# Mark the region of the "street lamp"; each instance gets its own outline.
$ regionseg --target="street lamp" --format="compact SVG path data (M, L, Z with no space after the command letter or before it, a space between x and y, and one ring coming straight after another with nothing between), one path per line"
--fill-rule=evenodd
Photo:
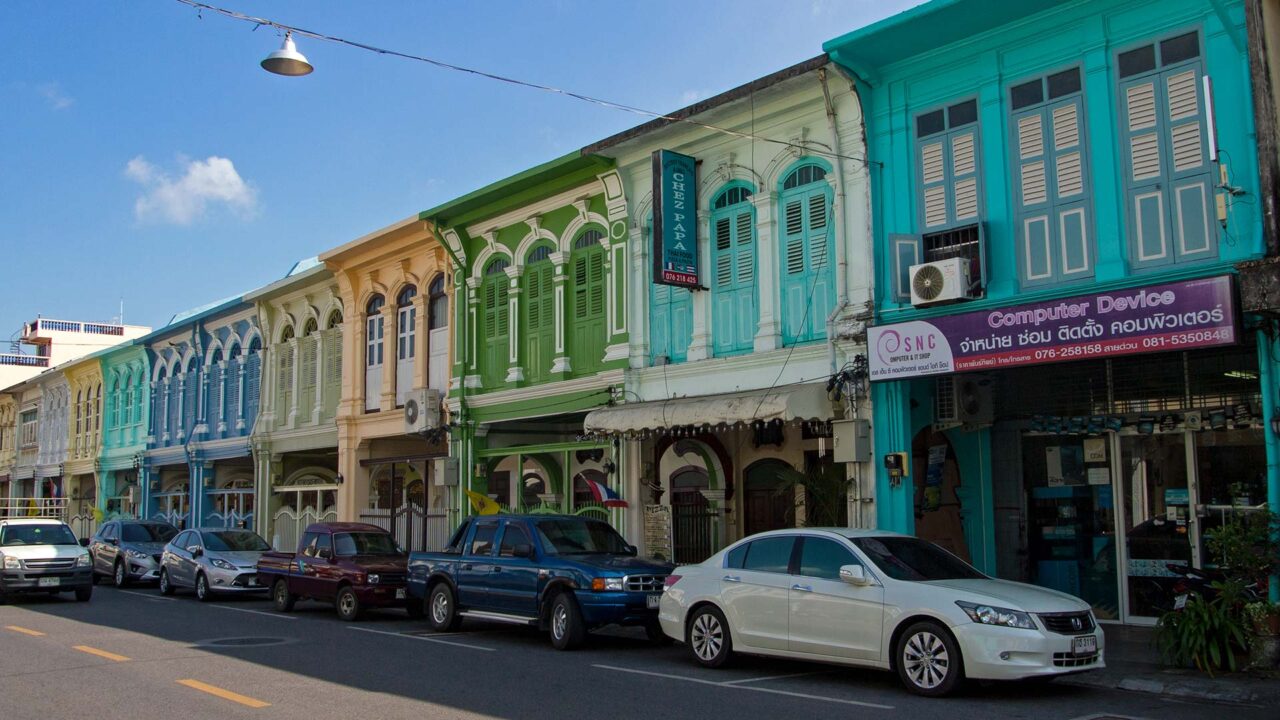
M287 32L282 47L261 61L261 65L266 71L283 76L303 76L312 72L314 68L302 54L297 51L291 32Z

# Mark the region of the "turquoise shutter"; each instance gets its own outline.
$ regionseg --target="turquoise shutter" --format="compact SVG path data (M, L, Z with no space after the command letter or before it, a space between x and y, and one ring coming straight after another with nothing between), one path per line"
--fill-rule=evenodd
M785 344L812 341L825 336L825 317L834 305L834 288L833 247L830 212L830 188L824 183L814 183L794 196L783 196L783 272L782 276L783 320L783 339Z
M783 238L782 245L783 256L781 292L784 342L791 343L799 340L802 336L808 295L808 275L805 259L805 243L804 200L802 196L792 196L783 200L782 225Z
M1208 156L1208 144L1201 76L1199 64L1164 71L1161 76L1165 96L1168 127L1165 139L1169 146L1170 207L1177 260L1193 261L1216 256L1216 232L1212 226L1215 221L1211 211L1214 187Z
M889 241L891 254L892 288L892 298L899 301L910 301L910 268L922 262L923 250L921 236L912 234L890 234Z
M671 287L663 284L650 283L650 309L649 318L650 360L651 364L657 364L660 358L665 357L669 362L674 362L671 339L672 335L672 328Z
M735 211L719 214L713 219L714 271L712 294L713 350L718 357L751 351L757 319L755 295L755 251L753 214L750 207L738 204Z

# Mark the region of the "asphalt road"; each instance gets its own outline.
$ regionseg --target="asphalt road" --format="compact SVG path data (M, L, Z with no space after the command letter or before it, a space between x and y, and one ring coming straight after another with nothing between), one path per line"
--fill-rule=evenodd
M1203 720L1217 713L1230 713L1233 720L1275 717L1273 708L1188 703L1150 695L1058 684L1036 687L1010 683L969 687L958 697L932 701L907 694L890 674L776 660L742 659L732 668L712 672L693 665L682 646L654 647L638 631L620 630L594 636L583 650L565 653L554 651L544 635L522 628L467 622L459 633L437 636L399 611L375 612L359 623L341 623L328 606L301 602L294 614L276 614L265 599L233 598L202 604L186 593L165 599L152 586L119 590L100 586L89 603L75 603L68 597L23 599L0 607L0 716L8 720L63 718L379 718L655 718L757 718L815 717L987 719L1180 718Z

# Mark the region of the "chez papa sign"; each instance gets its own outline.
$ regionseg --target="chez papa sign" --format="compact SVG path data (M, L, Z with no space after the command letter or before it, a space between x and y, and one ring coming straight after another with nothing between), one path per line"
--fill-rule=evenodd
M1237 336L1231 277L1218 277L1086 295L1060 300L944 316L869 328L870 379L888 380L957 372L962 372L1234 344Z

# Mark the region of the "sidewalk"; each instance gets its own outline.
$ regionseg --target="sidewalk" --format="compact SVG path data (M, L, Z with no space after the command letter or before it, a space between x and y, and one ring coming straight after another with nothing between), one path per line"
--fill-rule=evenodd
M1193 669L1168 668L1161 662L1153 628L1107 625L1104 629L1106 642L1105 657L1107 667L1103 670L1061 678L1060 683L1152 693L1217 702L1280 705L1280 679L1263 677L1246 672L1217 673L1212 677Z

